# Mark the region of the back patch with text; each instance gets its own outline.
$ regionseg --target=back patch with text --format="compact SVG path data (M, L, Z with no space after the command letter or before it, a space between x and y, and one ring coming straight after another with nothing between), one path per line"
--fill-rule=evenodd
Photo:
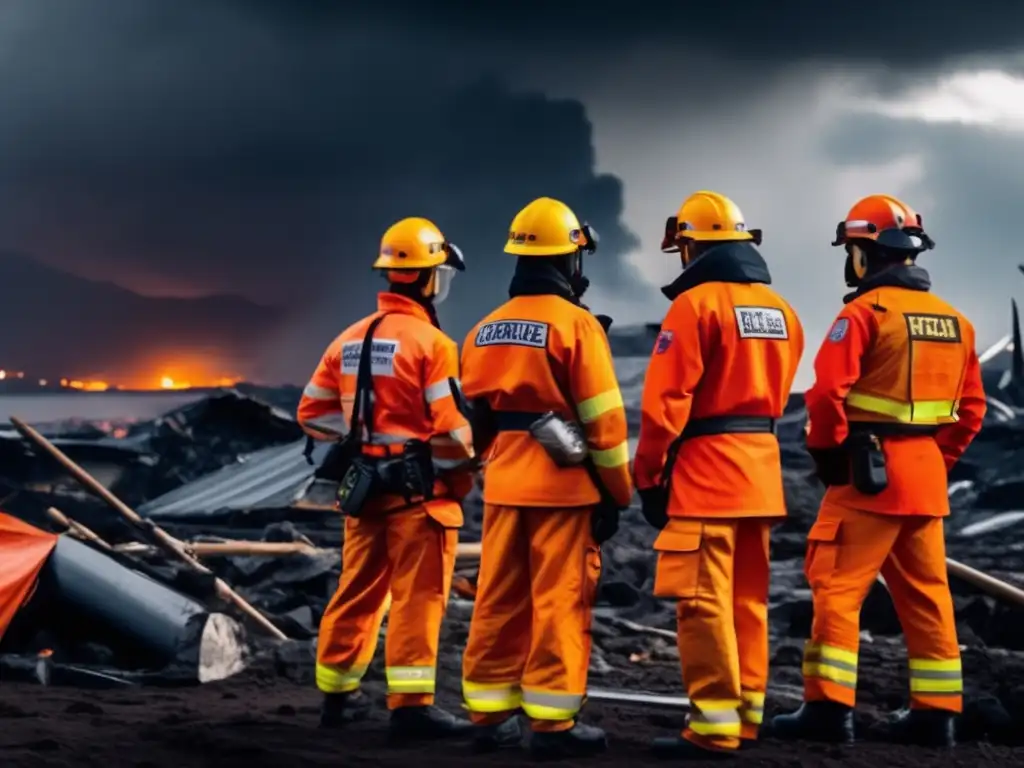
M906 313L905 317L910 339L914 341L934 341L956 343L961 342L961 331L958 317L950 315L917 313Z
M399 341L390 339L375 339L371 343L370 355L371 375L376 376L394 376L394 361L399 349ZM344 375L357 375L362 348L362 341L353 341L343 344L341 354L341 370Z
M734 308L739 336L744 339L766 339L785 340L789 338L785 315L781 309L769 307L738 306Z
M530 347L544 349L547 345L549 326L545 323L522 320L501 320L486 323L479 328L475 338L474 344L478 347L498 345L506 345Z

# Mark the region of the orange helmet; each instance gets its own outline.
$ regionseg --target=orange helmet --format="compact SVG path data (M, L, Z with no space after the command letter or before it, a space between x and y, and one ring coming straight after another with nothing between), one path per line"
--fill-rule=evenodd
M872 241L885 250L913 252L917 253L933 248L935 244L923 229L922 217L907 204L892 196L879 194L866 197L854 204L844 220L837 225L834 247L864 241Z

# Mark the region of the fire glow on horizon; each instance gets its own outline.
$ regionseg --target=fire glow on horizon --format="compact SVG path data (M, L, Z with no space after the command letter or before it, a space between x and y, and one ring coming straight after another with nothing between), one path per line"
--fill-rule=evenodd
M158 368L156 372L118 377L117 381L109 381L106 377L84 378L63 378L53 381L41 377L35 380L40 388L58 387L84 392L104 392L110 390L153 391L176 391L200 388L232 387L245 379L240 376L211 375L204 372L201 366L175 365ZM11 371L0 368L0 383L27 379L34 381L22 371Z

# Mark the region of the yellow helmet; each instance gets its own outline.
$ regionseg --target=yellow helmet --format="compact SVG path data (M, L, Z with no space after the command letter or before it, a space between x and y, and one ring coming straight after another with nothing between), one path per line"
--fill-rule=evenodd
M427 219L419 217L409 217L401 220L394 224L386 231L381 240L378 258L373 265L373 269L394 270L415 270L431 268L445 265L464 272L465 266L461 252L454 244L447 242L438 227Z
M730 199L716 192L702 190L694 193L683 202L676 215L667 219L662 247L663 252L671 253L679 251L679 241L685 239L696 241L753 241L759 245L761 241L761 230L747 230L741 209Z
M516 215L511 224L504 252L520 256L546 257L571 254L581 250L593 253L597 246L597 235L585 222L581 225L575 213L564 202L546 197L541 197L531 202Z

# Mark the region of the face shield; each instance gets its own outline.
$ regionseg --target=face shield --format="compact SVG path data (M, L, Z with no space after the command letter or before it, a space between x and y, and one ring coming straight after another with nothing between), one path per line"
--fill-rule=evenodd
M436 268L434 277L435 287L433 302L436 305L445 301L449 294L452 282L456 273L455 269L446 265L441 265Z
M446 263L437 267L434 276L435 288L433 300L435 305L442 303L448 297L456 272L465 271L465 261L462 252L454 243L446 242L444 248L447 255Z

